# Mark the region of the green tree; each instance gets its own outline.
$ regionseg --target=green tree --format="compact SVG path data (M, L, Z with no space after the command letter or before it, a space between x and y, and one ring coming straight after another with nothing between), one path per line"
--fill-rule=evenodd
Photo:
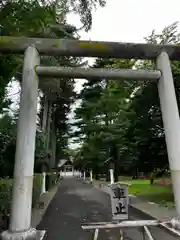
M72 2L68 1L37 1L33 0L29 1L21 0L15 1L0 1L0 19L1 23L0 28L0 35L36 37L70 38L74 39L77 32L75 26L71 26L66 23L66 14L72 10L77 12L78 11L87 31L91 24L90 14L91 15L92 6L87 0L87 4L83 6L81 1ZM62 96L53 103L53 118L55 115L56 121L56 129L58 137L57 141L60 148L67 146L67 137L62 138L67 130L67 114L69 111L69 106L72 101L73 87L74 82L73 79L61 79L61 89L67 101L62 100ZM0 113L4 113L4 108L8 108L10 103L7 99L6 94L6 88L9 82L14 78L20 82L21 82L22 57L13 55L6 56L1 56L0 63L0 79L1 77L0 86ZM15 143L16 135L16 131L11 134L12 129L16 128L16 124L11 126L11 131L6 131L7 125L2 125L5 129L1 135L3 140L7 143L2 146L7 146L6 149L13 145L10 158L11 163L11 172L3 170L2 174L12 175L14 160ZM60 58L44 57L42 60L43 63L52 65L59 64L67 66L73 66L79 62L79 59ZM44 140L42 134L37 130L36 151L36 160L41 159L44 154L43 144ZM4 150L1 156L1 162L9 164L7 158L8 151ZM44 86L40 85L40 89L44 92ZM0 124L3 124L4 118L0 121ZM11 142L7 141L8 138L13 139ZM86 11L87 12L81 10L82 6ZM17 121L18 112L15 116ZM63 146L60 145L64 142ZM91 3L96 4L92 1ZM63 141L59 141L63 139Z
M157 85L157 83L153 82L149 82L145 81L139 88L136 92L132 102L131 107L133 110L133 114L131 124L127 133L127 137L131 139L134 142L131 154L135 154L136 158L134 162L139 171L147 172L152 171L156 169L162 169L168 164L167 151L166 152L165 138L161 114L159 99ZM179 44L179 34L177 30L177 23L175 22L169 26L164 28L161 34L157 34L154 30L151 35L145 39L148 43L171 44ZM172 67L177 97L178 103L179 105L179 98L180 94L179 89L179 62L172 62ZM154 68L154 63L150 61L142 61L138 67L143 68Z
M76 111L76 116L77 120L75 124L78 129L73 135L82 142L82 146L79 150L79 161L88 163L90 167L95 166L101 166L105 160L109 157L113 158L116 165L117 172L133 174L141 171L148 174L148 172L159 169L164 169L168 163L167 152L166 152L164 131L162 121L157 88L157 83L146 81L128 81L124 79L123 81L101 80L95 79L91 80L87 79L84 88L79 96L82 102L80 107ZM154 69L155 65L152 61L129 61L106 59L98 59L94 67L129 68L137 68ZM149 43L172 44L179 44L179 34L177 31L177 22L163 29L162 34L158 34L153 31L151 35L145 39ZM172 67L175 83L178 105L180 96L179 87L179 62L173 62Z
M0 177L9 176L11 177L13 175L14 157L15 152L16 134L16 122L10 115L6 114L5 115L1 117L0 122Z
M75 136L84 137L84 142L81 151L87 167L92 167L94 171L98 173L104 164L105 160L110 157L112 158L116 166L116 169L119 169L118 165L120 156L119 146L123 147L123 136L128 124L128 120L124 113L127 113L127 107L130 105L128 100L134 88L137 84L135 80L130 82L126 80L121 81L108 80L104 79L100 80L95 79L91 80L88 79L84 86L84 88L80 95L82 102L81 106L76 111L76 118L80 120L74 124L81 129L75 132ZM136 62L129 60L98 59L93 67L101 67L124 68L132 68ZM118 176L118 170L116 176Z

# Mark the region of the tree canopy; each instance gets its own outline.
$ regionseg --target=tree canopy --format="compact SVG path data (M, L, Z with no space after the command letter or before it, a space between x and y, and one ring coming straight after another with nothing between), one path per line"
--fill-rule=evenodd
M75 111L76 122L72 125L77 129L72 135L75 142L81 143L79 150L76 153L77 165L82 167L93 168L95 173L106 172L106 159L111 158L115 165L117 170L116 177L121 173L136 174L138 171L148 173L155 170L164 168L168 163L164 132L161 115L157 86L157 82L143 81L128 80L94 79L87 79L83 89L79 95L81 102L80 106ZM154 69L155 65L152 61L121 60L113 59L97 59L92 68L100 67L111 68L124 68L132 69L137 68ZM174 23L163 29L162 33L158 34L154 31L145 39L148 43L171 44L179 44L179 34L177 30L177 23ZM172 67L175 84L178 103L179 104L180 93L179 88L179 62L173 62Z
M0 36L17 36L59 38L79 39L77 26L67 24L67 14L73 12L79 15L82 24L82 28L87 31L91 28L92 22L92 13L93 9L99 6L103 7L105 5L105 1L101 0L78 0L74 1L68 0L32 0L28 1L24 0L4 0L0 2ZM52 156L53 147L56 155L54 158L58 159L67 153L65 150L68 146L68 135L69 127L67 122L71 104L74 100L75 95L74 88L74 79L58 79L59 94L56 97L51 104L50 135L50 142L48 146L48 153L45 147L45 136L41 130L41 126L44 107L44 96L50 94L49 87L47 88L40 83L39 87L40 109L37 127L36 146L36 159L35 170L38 170L38 163L48 155L51 159L46 159L47 163L51 167L55 167L56 162L52 162ZM21 84L23 56L13 55L2 55L0 61L0 112L1 116L0 121L0 144L3 146L0 155L0 178L7 175L11 177L13 173L14 158L16 138L18 111L8 113L6 110L10 108L11 101L7 96L7 87L10 82L15 80ZM60 57L42 57L41 62L46 65L76 66L83 63L80 58Z

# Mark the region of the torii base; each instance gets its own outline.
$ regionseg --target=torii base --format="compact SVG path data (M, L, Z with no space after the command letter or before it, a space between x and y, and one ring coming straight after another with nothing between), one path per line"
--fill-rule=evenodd
M3 240L42 240L44 236L46 231L44 230L37 230L33 228L31 228L31 229L25 232L18 232L16 233L8 231L10 230L5 231L0 235L0 239Z

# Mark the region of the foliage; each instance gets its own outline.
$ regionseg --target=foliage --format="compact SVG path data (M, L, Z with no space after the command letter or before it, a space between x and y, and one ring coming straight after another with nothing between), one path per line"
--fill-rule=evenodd
M82 167L93 168L95 173L97 172L106 171L105 160L109 158L114 162L117 172L126 173L135 175L140 171L148 174L149 172L167 167L168 161L165 143L165 138L161 115L159 100L158 96L157 83L145 81L130 81L125 79L121 81L102 79L87 79L83 89L80 94L81 106L75 110L76 121L73 125L77 130L72 133L72 137L74 137L75 141L82 144L76 155L77 165ZM154 69L154 63L150 61L116 60L115 59L98 59L93 67L127 68L139 68ZM163 29L162 34L156 34L154 30L151 35L145 39L149 43L171 44L175 44L179 43L179 34L177 31L177 22ZM173 62L172 67L176 90L178 103L180 98L179 85L179 62Z
M52 24L58 23L63 24L66 19L66 14L73 12L79 15L84 28L87 32L91 28L92 22L92 12L97 6L104 7L106 2L105 0L74 0L76 1L68 0L53 0L49 1L39 0L40 1L32 0L28 1L22 0L14 1L16 0L3 0L0 4L0 8L2 12L0 18L4 26L4 21L6 24L6 29L12 29L12 21L17 30L17 34L24 32L29 31L27 26L34 32L35 26L37 33L40 25L43 28L47 26L47 19L51 21L53 20ZM28 25L21 23L26 19L27 19ZM28 10L29 14L27 15Z
M99 6L104 7L106 2L107 1L101 0L93 0L95 1L89 0L81 0L75 1L71 0L69 1L72 8L75 12L79 13L79 14L81 18L81 22L82 22L85 29L87 31L91 28L92 22L92 11L94 7L95 9L97 5L101 5Z
M36 207L35 206L37 203L40 197L42 190L42 186L43 178L42 174L35 174L33 180L33 188L32 203L32 207Z
M16 123L12 117L10 115L6 114L0 118L0 177L7 176L12 177L13 173L14 159L15 154L16 134Z
M37 1L33 0L29 1L21 0L16 1L10 0L6 0L0 2L0 19L1 23L0 28L0 35L36 37L71 38L75 38L77 35L76 27L68 25L66 22L66 14L72 10L79 13L85 28L89 30L91 23L91 13L93 5L95 6L97 2L93 2L83 1L85 5L80 1L43 1ZM4 118L0 120L0 124L5 130L1 131L0 140L1 148L0 157L0 176L8 176L12 177L15 151L16 131L16 124L12 123L13 118L11 122L10 115L6 125L3 125ZM6 56L1 56L0 63L0 79L1 77L0 86L0 114L3 113L5 108L8 108L11 102L7 98L6 88L8 84L13 78L21 82L21 72L23 60L21 56L13 55ZM67 129L66 121L69 110L69 100L58 99L58 106L56 109L56 118L61 121L56 121L56 128L59 128L59 138L57 139L61 144L63 136ZM44 147L44 137L38 130L37 134L36 145L36 162L40 161L46 154ZM46 57L41 59L44 64L51 64L72 65L77 63L78 59L71 59L71 61L66 58L56 58ZM61 80L61 89L67 99L71 97L74 81L71 79L67 80ZM41 90L44 91L44 88L40 85ZM64 106L68 103L67 107ZM60 148L64 147L63 144Z
M6 0L0 2L0 35L12 36L43 37L65 38L68 36L73 37L71 33L76 31L76 26L69 26L66 22L66 14L72 11L74 11L80 14L81 21L82 21L86 30L90 29L92 22L92 17L91 13L94 7L98 5L98 1L100 6L104 6L104 1L101 0L97 1L82 0L74 1L69 0L59 1L41 1L33 0L29 1L23 0L13 1L15 0ZM12 77L16 78L20 81L21 77L22 61L22 57L17 56L13 55L7 56L1 56L0 63L0 107L0 111L5 106L9 105L7 101L5 101L6 91L5 91L7 84L11 81Z
M46 188L48 192L55 184L55 182L57 178L57 174L51 173L47 173L46 176Z
M15 155L16 145L16 137L17 123L17 119L7 114L6 114L0 118L0 177L4 177L7 176L11 178L13 177ZM36 136L35 160L35 169L36 171L37 167L42 159L44 159L46 154L44 146L44 137L43 133L37 131ZM40 172L40 170L37 171Z
M45 157L45 146L44 148L45 144L45 138L44 133L37 131L36 134L36 142L35 155L36 159L39 159Z
M1 180L0 181L0 214L9 214L10 212L12 196L12 179L3 179ZM42 174L36 174L34 175L33 186L33 191L32 206L34 207L39 199L40 195L41 195L42 185Z
M12 180L10 179L2 179L4 180L0 180L0 214L8 214L10 211L11 204L12 192Z

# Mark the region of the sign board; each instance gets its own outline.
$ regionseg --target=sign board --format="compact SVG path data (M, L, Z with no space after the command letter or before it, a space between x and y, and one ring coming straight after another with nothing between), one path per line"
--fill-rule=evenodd
M112 219L115 220L124 220L128 219L128 184L123 183L119 183L117 184L113 184L109 185L110 189L111 204L112 212Z

